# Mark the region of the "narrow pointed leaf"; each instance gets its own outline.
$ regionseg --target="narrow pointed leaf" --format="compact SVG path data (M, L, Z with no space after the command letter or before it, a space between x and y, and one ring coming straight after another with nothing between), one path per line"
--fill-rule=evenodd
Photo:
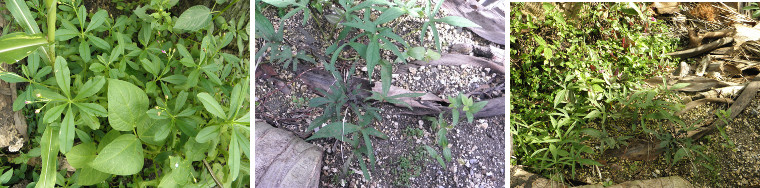
M106 19L108 15L106 11L102 9L95 13L91 19L91 21L87 27L85 31L86 32L88 32L101 26Z
M206 110L212 114L222 119L226 117L225 113L222 108L220 104L210 95L208 93L202 92L197 95L198 98L201 102Z
M62 122L59 134L59 139L60 149L61 153L68 153L68 152L73 146L74 138L75 134L74 113L73 115L72 111L69 107Z

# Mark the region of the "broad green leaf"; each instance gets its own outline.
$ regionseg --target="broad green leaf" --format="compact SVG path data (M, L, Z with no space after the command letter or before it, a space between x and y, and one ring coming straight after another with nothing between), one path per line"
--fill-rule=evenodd
M165 110L159 109L152 108L154 109L150 109L145 113L152 119L158 120L163 119L165 119L170 118L166 115Z
M675 153L673 163L672 162L671 167L674 163L675 164L682 159L687 155L687 153L686 149L682 147L683 148L681 148Z
M184 153L186 158L191 161L200 161L205 158L206 158L206 154L205 152L209 147L211 143L210 142L202 143L197 142L195 138L191 137L183 146L182 150Z
M214 138L218 137L219 133L219 128L221 128L217 125L213 125L215 126L209 126L202 129L198 132L195 138L196 141L200 143L205 143Z
M91 143L83 143L73 147L70 152L66 153L65 155L68 162L71 166L78 169L81 168L88 167L88 163L93 160L96 156L96 152L97 152L95 143L89 142Z
M93 114L84 113L80 113L80 118L81 122L89 127L93 130L98 130L100 127L100 122L98 118ZM77 133L79 138L82 139L80 135L79 137L79 133ZM87 141L83 140L81 141L85 142Z
M444 147L442 150L442 154L445 160L449 162L453 159L452 158L451 149L447 147Z
M242 155L240 152L240 148L238 142L238 137L234 135L230 138L229 150L228 148L229 153L228 160L228 165L230 168L230 177L231 175L233 181L236 180L239 174L240 168L240 156ZM233 134L235 134L235 129L233 129Z
M62 122L59 134L59 139L60 149L61 153L67 153L73 146L74 138L75 134L74 113L73 115L72 111L69 107Z
M102 76L98 76L89 80L81 87L80 88L77 95L74 99L77 100L84 99L93 95L100 91L106 82L106 81Z
M232 119L238 112L242 107L246 94L244 94L248 92L248 84L244 84L248 80L244 80L246 81L237 84L232 88L230 107L229 106L230 113L228 119ZM240 86L243 85L245 86Z
M347 22L341 24L348 27L351 27L364 30L368 32L372 33L376 32L377 29L373 22L366 23L364 22Z
M100 117L107 117L108 114L107 113L106 109L102 106L98 104L94 103L74 103L78 108L80 111L86 113Z
M212 16L211 11L208 7L201 5L197 5L190 8L183 12L177 20L174 26L174 29L187 30L193 32L197 31L208 26L211 22Z
M335 138L342 141L347 138L347 134L348 135L359 130L359 126L349 123L337 122L333 122L323 127L318 131L310 137L306 139L307 141L320 138Z
M156 61L155 63L147 59L141 59L142 67L148 72L154 75L154 76L158 76L160 69L159 65Z
M382 94L383 96L387 96L391 85L392 73L392 68L390 64L384 61L381 64L381 80Z
M98 142L98 146L97 150L99 151L102 151L108 144L120 136L121 136L121 134L118 130L114 130L112 129L103 136L101 138L99 144Z
M142 124L137 126L137 133L140 139L144 143L159 146L163 145L165 140L171 131L171 121L168 119L157 120L153 119L148 121L148 123Z
M143 167L144 157L142 145L135 135L130 134L126 134L118 137L103 148L94 160L89 165L96 170L110 174L121 175L131 175L140 172Z
M206 78L207 76L209 80L218 85L222 85L222 81L221 80L216 73L210 70L203 68L205 69L200 69L206 74ZM295 66L294 67L295 69Z
M246 134L241 132L243 131L237 131L236 134L239 140L239 144L241 148L241 149L248 158L251 159L250 154L250 140L247 136L243 135Z
M71 77L67 62L66 61L63 57L59 56L56 59L54 66L54 71L56 82L65 95L68 97L70 96L70 87Z
M158 186L156 187L161 188L179 188L173 177L173 175L175 172L176 171L172 171L167 174L166 174L162 177L160 182Z
M88 62L92 60L90 49L90 44L86 42L82 42L79 46L79 50L80 56L83 60L83 61ZM100 70L95 72L101 72L105 67L98 63L97 63L90 65L90 69L94 71L93 68L94 66L99 65L103 68L100 68Z
M373 74L374 67L378 64L381 59L380 54L379 44L377 40L373 37L367 48L366 63L367 64L368 76L371 78Z
M5 0L7 8L11 13L16 21L24 29L27 33L34 34L40 33L39 27L34 19L31 14L29 8L26 4L24 0Z
M425 145L425 149L426 149L430 157L431 157L437 160L440 165L441 166L445 168L446 166L442 158L435 149L429 146Z
M112 176L111 175L94 169L94 168L87 166L77 170L77 173L79 173L76 184L87 186L92 185L103 182L108 178Z
M24 33L13 33L0 37L0 63L13 64L22 59L26 57L34 51L40 47L48 44L48 41L45 39L43 34L34 34L32 35Z
M417 60L422 60L425 56L426 49L423 47L413 47L415 48L408 49L407 54L411 57Z
M79 31L71 29L58 29L56 32L56 40L59 41L66 41L72 38L79 36Z
M463 17L455 16L446 16L446 17L438 19L437 19L434 21L443 22L454 26L465 27L481 27L481 26Z
M142 89L128 82L115 79L109 79L108 92L107 91L108 103L108 120L110 125L115 129L121 131L131 131L136 127L141 125L147 123L147 118L145 112L147 111L149 102L147 96Z
M188 94L185 90L181 91L180 92L177 96L176 100L175 101L175 105L174 109L175 111L179 111L184 105L186 101Z
M275 30L270 20L259 11L259 9L255 9L255 16L254 16L256 28L255 26L255 35L258 36L263 36L264 39L268 41L275 41L276 39L275 34L276 36ZM266 50L266 47L262 48Z
M85 31L86 32L92 31L92 30L96 29L102 25L102 24L106 19L108 15L106 11L102 9L95 13L91 19L91 21L88 25Z
M441 56L440 53L439 53L432 49L427 49L426 55L425 53L427 59L432 60L436 60L440 59Z
M584 118L584 119L588 119L592 120L599 117L601 114L599 110L593 110L593 111L587 114Z
M169 158L170 164L170 168L172 171L171 175L173 179L176 183L180 185L184 185L190 183L192 179L192 173L188 173L195 171L193 168L191 162L193 161L183 160L182 158L174 156L170 156Z
M222 108L220 104L210 95L208 93L202 92L197 95L198 98L201 102L206 110L216 116L223 119L226 117L225 113Z
M35 187L38 188L46 188L55 186L57 170L57 156L59 152L58 137L57 131L53 130L54 126L47 126L40 141L42 168L39 178Z
M173 75L167 76L166 77L162 77L161 80L172 84L179 85L184 83L187 79L187 77L183 75L177 74Z
M150 44L152 35L152 27L147 23L143 23L143 25L140 30L138 34L138 40L143 46L147 46Z
M87 34L88 40L89 38L89 43L101 49L106 50L111 50L111 45L107 42L101 38L93 35L91 34Z
M296 4L296 1L294 0L262 0L262 2L264 2L268 4L272 5L279 8L283 8L289 5Z
M192 115L196 112L196 110L192 108L188 108L186 109L185 109L176 115L178 117L186 117Z
M5 172L1 175L0 176L0 185L7 183L11 178L13 174L13 168L10 168L9 170Z
M370 161L371 167L373 170L376 162L376 158L374 154L374 150L368 133L363 128L361 131L363 140L366 148L367 150L367 152L366 152L369 159Z
M43 121L46 123L51 123L59 118L67 105L65 104L61 104L59 105L58 105L48 109L45 113L43 117Z
M379 25L390 21L399 17L404 14L404 12L401 8L395 7L391 7L387 9L383 11L383 12L375 21L375 25Z
M0 72L0 79L1 79L6 82L11 83L26 82L30 81L29 80L16 74L12 72Z

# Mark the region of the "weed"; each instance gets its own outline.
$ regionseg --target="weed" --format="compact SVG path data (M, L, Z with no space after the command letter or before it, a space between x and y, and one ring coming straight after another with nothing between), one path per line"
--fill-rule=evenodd
M374 128L374 122L382 120L378 109L366 103L371 100L409 106L398 98L405 97L421 97L421 93L410 93L388 96L391 84L392 63L406 62L409 57L421 60L432 60L440 58L440 53L423 47L412 47L400 36L394 33L394 28L383 26L405 14L420 16L420 10L414 7L414 2L393 1L368 1L360 2L351 0L323 1L293 0L285 1L262 0L254 2L258 5L268 4L281 9L290 7L294 8L281 16L279 28L275 29L271 21L262 14L260 8L256 8L256 34L264 40L264 44L256 53L257 64L270 52L269 62L282 64L285 69L292 65L294 71L299 61L306 61L317 64L316 60L302 51L292 50L287 40L283 38L284 20L302 11L304 17L301 24L305 25L311 18L320 25L318 17L310 14L325 14L326 4L337 12L323 16L340 32L333 42L324 52L330 56L329 62L321 62L337 81L326 91L319 91L325 96L309 100L309 107L320 107L324 113L312 122L307 130L319 129L309 140L323 138L334 138L350 145L352 151L343 169L344 175L348 172L347 168L352 160L358 161L365 179L370 179L370 169L374 169L376 159L370 137L387 139L386 135ZM365 64L370 80L374 75L375 67L380 66L380 79L382 86L382 92L375 92L365 101L358 99L359 88L348 84L348 80L344 80L344 75L353 75L357 66L352 63L347 74L338 71L336 63L339 58L355 60L361 58ZM428 5L421 16L429 16L429 20L422 29L423 34L431 25L438 47L437 31L434 24L441 22L461 26L478 26L468 20L456 16L437 19L433 17L443 2L439 1L435 9L429 9L430 1L426 1ZM391 52L397 57L392 61L385 60L381 55L384 49ZM353 49L360 56L346 58L341 55L343 51ZM357 33L351 39L347 38L350 33ZM368 158L370 165L366 165L364 155ZM379 15L372 16L373 12L379 12ZM317 10L313 13L310 7Z
M90 15L80 1L57 2L53 0L37 1L6 0L6 4L23 31L0 37L0 62L10 64L28 56L26 64L20 65L21 75L4 71L0 78L10 83L25 82L30 83L14 102L13 110L19 110L27 106L34 109L36 129L32 134L37 141L33 149L42 160L41 171L34 176L36 187L101 185L107 180L122 182L130 178L128 186L195 186L216 184L222 187L244 186L248 181L250 119L248 109L248 62L241 53L245 47L241 45L248 33L241 33L246 22L244 16L232 28L225 22L211 22L225 11L215 11L201 5L191 7L176 18L167 11L179 1L153 0L149 5L136 7L133 14L113 18L103 9ZM65 175L65 170L57 169L59 152L76 171L72 176ZM237 38L239 56L221 51ZM38 23L27 5L33 5ZM155 165L145 166L146 159ZM48 28L40 30L38 22ZM208 161L214 168L202 165Z
M404 135L408 137L418 137L418 138L423 136L424 134L424 130L416 128L411 128L407 127L409 128L404 129Z
M422 148L416 147L412 153L405 155L399 158L398 165L396 168L392 169L391 174L395 176L393 184L399 186L406 186L406 187L410 186L409 182L411 178L417 177L421 175L422 166L417 165L424 161L424 154Z

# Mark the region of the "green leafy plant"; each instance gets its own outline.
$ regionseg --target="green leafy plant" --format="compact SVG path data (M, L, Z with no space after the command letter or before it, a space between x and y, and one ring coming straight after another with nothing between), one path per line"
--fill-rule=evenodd
M334 138L350 145L352 151L349 157L349 162L344 163L343 172L348 172L348 167L352 159L357 159L364 175L365 179L370 179L369 169L375 169L376 159L370 138L372 136L384 139L389 138L384 134L373 127L374 121L382 119L379 113L380 109L371 106L356 98L359 92L358 85L353 88L348 88L347 81L342 78L335 68L328 65L327 69L331 71L336 80L335 84L331 86L329 91L321 91L325 97L314 98L309 101L309 107L318 107L323 109L323 115L319 116L311 123L307 130L312 130L319 128L312 136L306 139L307 141L322 138ZM356 125L350 121L350 113L358 117L359 121ZM368 168L362 156L368 157L370 164ZM348 74L350 75L355 71L355 67L352 67ZM350 107L343 110L344 106Z
M743 7L742 10L749 10L751 12L751 16L754 18L760 18L760 8L756 2L751 2L750 1L749 6Z
M724 143L721 144L725 146L730 146L731 148L735 147L735 146L734 142L730 139L726 133L725 129L724 125L725 126L729 124L728 118L731 114L731 110L727 110L718 110L715 112L716 116L725 124L722 126L716 126L720 133L721 137L723 137L728 145Z
M442 113L439 114L438 118L428 117L426 119L432 122L432 130L436 131L436 142L441 149L441 154L439 155L435 148L426 145L425 147L428 153L432 158L436 159L441 166L445 168L446 166L443 160L444 158L448 162L452 161L451 147L446 136L449 130L454 128L459 123L459 111L460 109L466 113L468 123L472 123L475 113L479 112L487 103L487 101L481 101L473 104L473 99L460 93L455 97L449 97L450 106L452 115L452 123L449 125L445 120Z
M168 11L177 1L154 0L147 6L137 8L132 15L122 15L113 19L102 9L90 15L80 1L59 2L48 0L36 10L47 12L47 30L40 31L26 4L39 5L38 1L6 0L19 25L30 34L20 33L4 36L0 56L14 59L3 63L11 63L28 56L26 64L20 65L22 75L4 71L0 78L10 83L27 82L30 83L13 104L14 111L28 106L41 115L36 116L39 146L35 147L42 159L41 172L34 183L37 187L102 185L115 186L103 181L121 182L130 179L130 186L207 186L238 187L248 183L250 119L248 109L248 60L226 53L225 47L238 37L238 50L243 49L242 41L247 40L243 20L238 21L234 27L225 27L226 23L212 23L212 16L219 16L225 11L212 11L206 6L193 6L174 19ZM59 153L77 170L73 175L63 175L57 170ZM48 40L43 45L39 39ZM139 43L132 42L134 36ZM226 29L214 29L219 26Z
M438 23L446 23L454 26L465 27L482 27L475 23L462 17L456 16L448 16L441 18L435 18L435 14L439 12L438 11L443 3L443 0L439 0L435 5L435 6L431 11L430 6L430 0L425 0L425 6L423 10L423 15L428 19L423 24L422 29L421 27L420 41L425 41L425 35L429 27L433 37L436 49L441 50L441 45L438 32L436 25Z
M280 15L279 28L275 28L270 20L262 14L262 6L256 6L256 33L264 42L255 55L257 63L269 56L269 62L283 65L287 69L292 63L294 71L301 60L317 64L316 60L302 51L294 50L287 40L283 38L285 21L301 11L304 15L301 25L306 25L308 20L313 20L321 27L320 16L310 16L314 14L323 14L327 21L335 26L337 38L330 34L327 38L335 41L324 51L331 59L320 62L336 81L328 91L320 91L324 96L309 100L309 107L317 107L323 109L323 114L312 121L307 130L311 131L319 128L308 140L323 138L334 138L351 146L350 160L344 164L343 174L347 174L350 162L357 159L366 179L370 178L370 170L374 168L376 160L371 141L371 136L387 139L387 136L373 127L374 122L381 120L379 109L367 103L371 101L386 102L411 107L399 98L406 97L419 97L424 93L408 93L388 96L391 84L393 63L406 62L409 57L419 60L432 60L440 58L440 53L423 47L412 47L400 36L394 33L394 28L385 26L390 22L406 14L419 17L421 13L434 14L439 10L422 12L415 5L416 1L355 1L351 0L325 1L282 1L263 0L255 1L256 5L270 5L282 12L291 8L288 12ZM358 99L359 85L350 85L345 75L353 75L358 64L350 64L350 70L345 74L336 69L338 60L364 60L368 78L372 79L379 64L382 91L374 92L365 100ZM426 24L433 24L440 22L471 26L460 17L449 17L438 19L431 18ZM384 49L393 53L396 59L391 61L380 57ZM344 57L342 52L352 50L358 55L351 57ZM335 13L328 13L326 4L331 4L330 9ZM364 159L365 155L370 163L369 169ZM312 11L309 7L317 9Z

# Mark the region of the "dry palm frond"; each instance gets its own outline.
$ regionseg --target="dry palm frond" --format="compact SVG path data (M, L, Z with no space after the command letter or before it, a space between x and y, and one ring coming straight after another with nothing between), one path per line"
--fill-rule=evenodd
M754 41L747 41L743 43L743 44L739 46L738 54L734 54L737 55L741 55L748 59L751 58L760 58L760 41L756 40L752 40Z

